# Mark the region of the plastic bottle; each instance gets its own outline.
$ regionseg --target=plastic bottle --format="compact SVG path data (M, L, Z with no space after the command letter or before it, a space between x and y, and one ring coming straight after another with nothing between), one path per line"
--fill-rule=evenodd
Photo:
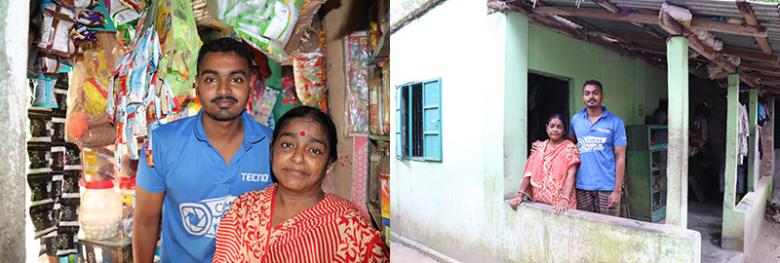
M123 238L127 239L131 239L132 229L132 223L134 211L135 203L135 191L136 185L135 176L130 177L119 177L119 188L120 194L122 201L122 218L120 224L121 233Z
M79 223L84 232L86 240L94 241L109 240L115 238L119 232L119 225L122 214L122 201L119 194L114 189L114 183L110 180L101 180L99 181L85 182L85 189L83 194L79 211Z

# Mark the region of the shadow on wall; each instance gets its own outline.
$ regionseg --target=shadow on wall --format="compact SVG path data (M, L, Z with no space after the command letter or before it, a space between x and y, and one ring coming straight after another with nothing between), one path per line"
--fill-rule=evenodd
M328 0L321 8L320 13L322 17L328 14L329 12L342 7L342 5L348 5L349 7L344 17L349 17L342 27L338 28L337 34L335 35L336 39L344 36L352 32L357 31L366 30L369 26L369 19L367 9L368 11L372 1L350 0ZM335 39L328 39L329 42Z

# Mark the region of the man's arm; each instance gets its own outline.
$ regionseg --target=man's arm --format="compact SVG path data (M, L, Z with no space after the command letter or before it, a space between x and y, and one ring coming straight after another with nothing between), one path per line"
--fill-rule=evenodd
M132 241L133 255L134 261L143 263L152 262L154 257L158 236L160 218L165 192L156 193L150 192L139 186L136 189L136 208L134 212Z
M615 188L613 192L610 196L608 205L610 208L615 207L620 203L620 199L625 172L625 164L626 146L615 146L614 150L616 162L616 173Z

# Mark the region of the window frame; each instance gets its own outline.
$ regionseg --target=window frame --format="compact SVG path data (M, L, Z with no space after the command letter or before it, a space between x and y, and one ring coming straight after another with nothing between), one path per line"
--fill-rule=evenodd
M399 125L396 129L396 158L400 160L407 160L425 162L442 162L443 158L443 154L441 118L442 115L441 78L436 78L423 81L416 81L408 82L396 86L396 124ZM436 131L426 130L426 111L431 110L437 115L435 121L437 122ZM426 105L426 91L432 88L436 88L434 96L436 100L434 104ZM427 140L437 140L436 146L433 150L426 146ZM417 135L420 151L420 155L415 155L415 135ZM419 88L419 101L414 100L414 91ZM418 124L415 126L415 115L419 114L418 119ZM422 127L418 127L419 135L415 134L416 128L418 125ZM420 109L419 113L414 112L416 107ZM437 153L428 152L432 150Z

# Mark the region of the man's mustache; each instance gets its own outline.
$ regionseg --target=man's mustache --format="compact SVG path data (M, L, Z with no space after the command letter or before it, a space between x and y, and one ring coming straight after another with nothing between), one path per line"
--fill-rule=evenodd
M220 100L230 100L236 103L239 101L234 97L230 96L218 96L211 100L211 103L215 103Z

